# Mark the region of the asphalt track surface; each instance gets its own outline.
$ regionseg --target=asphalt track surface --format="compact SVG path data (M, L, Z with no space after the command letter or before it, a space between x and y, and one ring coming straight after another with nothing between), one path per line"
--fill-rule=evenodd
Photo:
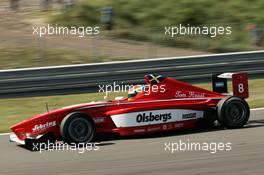
M224 174L251 175L255 174L264 175L264 109L262 110L255 110L251 112L251 118L249 123L244 129L227 130L219 128L201 131L184 131L152 136L148 136L133 138L126 138L114 140L107 140L102 142L98 151L87 151L81 154L76 151L55 151L33 152L25 149L17 144L8 142L8 136L0 136L0 175L14 175L12 174L27 175L53 174L62 175L83 174L87 175L94 174L155 174L187 174L185 175L196 174L211 175ZM232 143L230 151L219 151L214 154L207 151L175 151L173 154L165 150L164 142L180 142L178 140L194 142L215 142Z

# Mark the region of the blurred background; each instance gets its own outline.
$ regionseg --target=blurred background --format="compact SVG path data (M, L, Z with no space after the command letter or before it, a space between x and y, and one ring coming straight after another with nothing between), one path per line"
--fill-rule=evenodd
M197 1L183 0L176 1L172 0L161 1L157 0L150 0L146 1L138 0L27 0L0 0L0 69L19 68L41 66L74 64L109 61L116 60L125 60L147 58L170 57L189 55L243 51L262 50L264 45L263 37L264 27L263 23L264 19L263 9L264 5L264 1L260 0L220 1L201 0ZM100 34L95 36L88 36L84 37L56 35L41 37L34 36L32 27L38 25L48 25L46 24L65 26L100 26ZM232 26L232 34L218 36L214 38L204 35L194 35L176 36L172 38L165 34L164 26L177 26L180 24L194 26Z

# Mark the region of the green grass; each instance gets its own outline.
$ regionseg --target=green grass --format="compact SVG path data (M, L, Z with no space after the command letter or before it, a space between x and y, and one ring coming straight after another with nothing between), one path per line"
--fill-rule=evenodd
M73 8L66 10L52 18L51 22L69 26L73 26L100 25L100 10L106 6L112 6L114 11L114 27L115 31L111 33L111 36L125 38L135 40L151 41L162 45L166 45L178 47L191 48L209 51L212 52L221 52L249 50L258 49L253 47L252 47L249 33L246 26L250 23L256 23L263 28L263 17L264 13L262 9L264 2L260 0L255 0L252 2L248 0L234 1L219 1L201 0L197 1L185 0L169 0L165 1L153 0L146 1L138 0L125 1L121 0L103 0L99 1L95 0L86 0ZM215 38L211 38L207 36L203 37L178 36L172 39L172 38L164 36L164 26L176 26L180 24L196 26L202 26L206 25L211 26L232 26L232 35L224 36L220 36Z
M249 101L250 106L253 108L264 107L264 99L259 99L257 100L253 100Z
M50 110L61 107L71 105L82 103L86 103L92 101L99 100L103 100L105 94L101 93L89 93L87 94L60 95L55 96L37 97L22 98L4 99L0 99L0 132L8 132L10 126L23 120L31 117L37 114L42 113L46 111L46 103L48 103ZM257 79L255 80L250 80L250 96L252 96L248 99L249 105L250 103L251 108L258 107L264 107L264 96L263 91L264 83L264 79ZM116 96L126 96L126 93L111 93L107 99L112 99ZM202 84L196 84L203 88L210 89L210 83L204 83Z
M105 55L92 56L90 53L85 53L88 51L68 48L62 48L49 46L41 45L37 45L40 43L33 43L26 41L23 43L15 43L13 40L13 44L4 43L0 44L0 56L1 60L0 69L11 69L20 68L35 67L63 65L88 63L99 62L110 61L114 59L110 57Z

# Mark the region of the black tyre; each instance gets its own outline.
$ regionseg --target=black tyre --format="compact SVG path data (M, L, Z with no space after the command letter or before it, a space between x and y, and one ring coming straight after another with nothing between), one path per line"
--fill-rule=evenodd
M95 133L95 125L93 120L85 114L83 113L72 113L68 115L62 120L60 127L60 130L63 140L68 143L88 143L92 141L94 137Z
M240 98L236 97L228 97L219 101L218 105L217 106L218 120L221 125L227 128L240 128L244 126L247 122L249 118L250 114L250 109L246 101Z

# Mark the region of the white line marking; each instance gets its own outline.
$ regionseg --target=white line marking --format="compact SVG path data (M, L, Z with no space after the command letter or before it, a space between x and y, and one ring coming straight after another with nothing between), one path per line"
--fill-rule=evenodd
M0 133L0 136L9 135L11 133Z
M260 107L262 108L256 108L250 110L253 111L264 110L264 107Z
M253 111L264 110L264 107L260 107L262 108L255 108L249 110ZM0 136L9 135L11 133L0 133Z

